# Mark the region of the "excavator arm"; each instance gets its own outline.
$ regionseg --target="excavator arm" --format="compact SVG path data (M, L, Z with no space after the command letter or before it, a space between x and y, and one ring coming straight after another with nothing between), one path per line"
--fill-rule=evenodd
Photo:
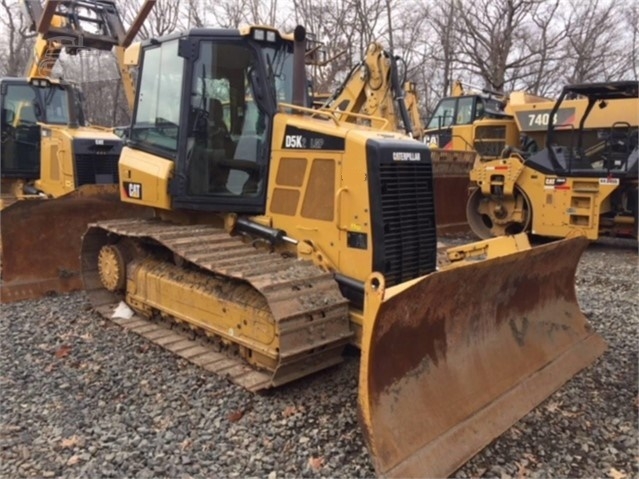
M136 18L127 31L124 26L117 8L115 0L47 0L43 7L38 0L23 0L23 9L31 24L31 30L38 32L32 56L25 70L25 77L30 78L50 77L63 49L69 54L76 54L83 49L114 51L129 106L132 110L135 93L135 85L133 73L125 60L124 50L131 44L157 0L146 0Z
M411 82L404 82L404 99L408 113L410 117L410 122L412 126L412 136L417 139L421 140L423 136L424 127L419 110L419 99L415 83Z
M355 123L361 120L361 115L378 118L381 124L375 126L391 131L402 131L409 135L417 138L421 137L421 123L419 116L417 98L414 84L407 82L402 89L400 82L397 63L398 59L386 50L378 43L371 43L368 47L364 59L353 68L346 80L326 102L324 106L343 112L341 119Z

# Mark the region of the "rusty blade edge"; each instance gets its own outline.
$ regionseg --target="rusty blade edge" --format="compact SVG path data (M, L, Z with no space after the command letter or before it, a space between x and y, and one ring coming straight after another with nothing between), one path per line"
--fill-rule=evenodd
M376 468L381 477L448 477L466 462L571 379L577 373L591 364L606 351L607 345L600 335L592 333L547 365L516 385L462 423L457 425L397 465L387 470L380 464L376 464ZM372 440L375 440L373 431Z

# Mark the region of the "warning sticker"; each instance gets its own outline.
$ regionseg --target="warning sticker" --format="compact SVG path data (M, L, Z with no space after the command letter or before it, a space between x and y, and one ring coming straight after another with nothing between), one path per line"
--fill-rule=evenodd
M602 185L608 185L617 186L621 183L620 182L619 178L599 178L599 184Z

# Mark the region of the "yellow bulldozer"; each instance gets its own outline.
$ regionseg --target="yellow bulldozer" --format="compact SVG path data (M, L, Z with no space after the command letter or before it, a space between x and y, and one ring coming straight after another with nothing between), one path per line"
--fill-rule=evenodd
M601 236L617 236L637 238L638 214L638 166L639 90L637 81L614 82L567 85L551 109L545 108L543 103L536 104L537 108L514 106L513 112L522 134L522 147L507 147L500 157L492 159L478 158L470 175L475 188L468 201L467 212L469 224L480 238L524 232L551 238L580 234L594 241Z
M1 222L2 266L1 301L6 302L38 297L51 292L63 292L81 288L79 258L80 238L88 223L100 219L123 217L145 213L140 209L123 207L119 201L117 165L123 142L110 129L88 124L83 111L83 95L72 83L52 78L52 72L63 49L72 55L86 49L105 51L114 50L118 58L126 94L133 101L133 77L124 62L124 50L132 41L154 2L147 2L129 30L125 32L114 1L47 1L42 7L38 0L23 1L25 13L37 35L32 56L22 78L0 78L1 189L0 208Z
M438 259L432 164L427 146L403 134L343 120L343 111L308 107L305 29L299 25L291 35L269 27L255 26L235 30L202 28L143 42L138 52L140 66L133 117L118 164L122 204L147 207L155 217L99 221L90 225L83 237L81 255L83 284L95 311L186 359L253 391L276 387L339 363L348 343L361 347L359 402L362 429L378 474L393 477L442 477L450 474L605 350L605 342L595 334L577 305L574 272L587 241L583 238L566 239L531 249L525 233L451 248Z

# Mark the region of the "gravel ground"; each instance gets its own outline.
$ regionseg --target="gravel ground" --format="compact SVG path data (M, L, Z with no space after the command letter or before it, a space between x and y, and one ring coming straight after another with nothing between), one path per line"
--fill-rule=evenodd
M172 478L205 477L370 477L375 475L357 424L357 355L349 355L343 365L266 394L253 395L123 330L91 312L83 292L51 298L2 306L0 338L0 476L4 478L31 477L168 477ZM580 303L595 329L609 342L609 351L460 469L457 477L608 477L615 479L639 477L638 456L638 292L636 247L614 244L594 244L584 254L578 270L577 286Z

